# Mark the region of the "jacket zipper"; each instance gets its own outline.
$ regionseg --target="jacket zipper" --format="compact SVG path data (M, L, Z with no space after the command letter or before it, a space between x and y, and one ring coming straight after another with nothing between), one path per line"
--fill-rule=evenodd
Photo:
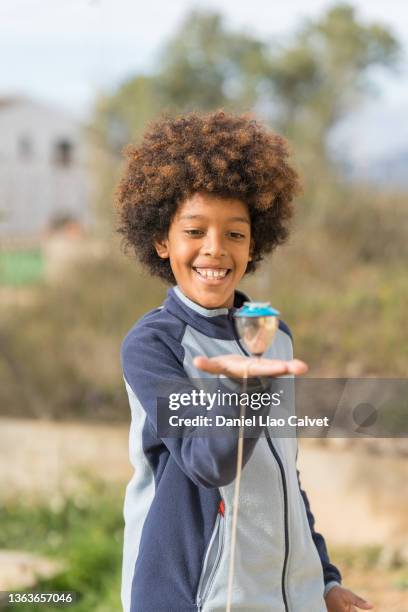
M280 472L283 490L284 504L284 532L285 548L283 568L282 567L281 584L282 596L285 608L285 612L289 612L289 610L285 586L285 582L288 559L289 551L289 539L288 516L288 502L287 485L285 473L283 465L278 453L273 445L268 429L265 427L265 434L268 445L278 465ZM239 337L236 331L233 319L233 315L232 311L228 313L228 318L230 319L233 330L234 337L239 347L245 356L251 356L242 345Z
M215 525L205 557L203 569L200 579L197 591L197 604L198 610L201 610L210 591L219 565L223 550L224 544L224 517L219 509L217 516ZM215 556L212 563L211 555L213 557L215 551Z
M285 547L284 561L283 565L281 583L282 595L285 608L285 612L289 612L285 587L285 583L286 573L289 551L288 514L287 484L284 468L281 460L273 444L267 427L265 427L265 435L270 449L279 467L283 487L284 503L284 525Z

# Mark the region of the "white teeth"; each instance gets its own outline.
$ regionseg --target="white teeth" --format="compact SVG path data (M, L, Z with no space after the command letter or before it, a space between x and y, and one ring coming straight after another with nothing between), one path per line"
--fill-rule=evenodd
M228 271L227 269L212 269L196 268L196 271L204 278L211 279L215 279L224 278L226 275Z

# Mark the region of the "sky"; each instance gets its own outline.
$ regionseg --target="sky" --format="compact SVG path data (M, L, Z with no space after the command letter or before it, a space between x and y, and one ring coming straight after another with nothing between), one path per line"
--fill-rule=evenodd
M82 118L88 117L95 96L104 91L112 91L122 81L137 72L149 72L158 60L158 51L166 40L170 38L186 14L195 7L217 10L223 14L228 25L255 34L266 41L289 34L299 27L303 19L315 18L335 2L328 0L216 0L75 0L0 0L0 96L21 94L65 108ZM397 75L390 76L380 73L375 78L383 94L360 111L349 127L355 135L357 154L361 146L375 155L380 141L387 137L388 143L394 150L408 146L408 129L402 129L401 120L408 105L408 63L404 57ZM408 47L408 8L406 0L353 0L361 19L368 21L377 20L390 27L402 44L406 54ZM382 138L375 130L371 135L370 128L374 123L383 134Z

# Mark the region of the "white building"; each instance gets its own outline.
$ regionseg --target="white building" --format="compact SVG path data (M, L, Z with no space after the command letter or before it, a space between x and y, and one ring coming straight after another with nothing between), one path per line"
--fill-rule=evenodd
M56 220L67 217L78 221L87 228L91 219L89 207L89 178L87 166L87 149L81 124L64 112L24 98L5 99L0 97L0 238L40 237Z

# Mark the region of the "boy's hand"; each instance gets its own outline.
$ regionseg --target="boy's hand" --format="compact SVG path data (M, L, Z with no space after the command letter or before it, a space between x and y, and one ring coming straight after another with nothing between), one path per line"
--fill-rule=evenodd
M365 610L373 609L373 605L355 594L351 591L340 586L333 586L328 593L325 598L328 612L356 612L357 608Z
M289 361L259 358L255 359L233 354L229 354L211 358L208 358L203 356L195 357L193 361L196 367L204 371L214 374L221 374L233 378L238 378L264 376L282 376L290 374L299 375L303 374L308 371L308 366L304 362L295 359Z

